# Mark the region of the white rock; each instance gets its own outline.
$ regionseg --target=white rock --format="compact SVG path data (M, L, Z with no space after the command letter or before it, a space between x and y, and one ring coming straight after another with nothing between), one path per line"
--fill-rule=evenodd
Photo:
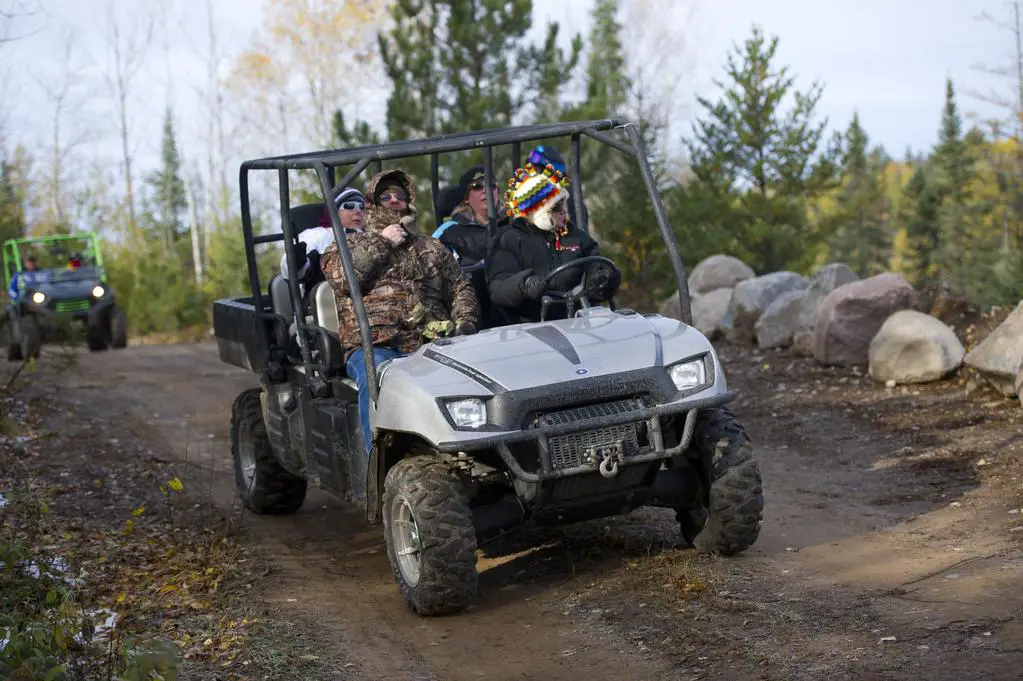
M793 290L778 296L767 308L757 321L754 327L758 346L762 348L782 348L790 345L798 322L804 290Z
M695 266L688 280L691 296L697 296L706 294L720 288L734 288L739 282L754 278L756 274L753 269L734 256L718 254L706 258Z
M872 379L891 385L892 381L900 384L929 382L942 379L960 367L966 351L953 331L938 319L919 311L907 309L898 311L888 317L869 344L869 374Z
M999 327L967 354L964 361L968 365L978 370L994 387L1007 396L1019 393L1019 380L1020 368L1023 363L1023 302L1021 302Z
M706 294L694 298L692 303L693 325L704 334L707 338L712 340L723 332L722 325L726 317L733 289L729 288L718 288Z

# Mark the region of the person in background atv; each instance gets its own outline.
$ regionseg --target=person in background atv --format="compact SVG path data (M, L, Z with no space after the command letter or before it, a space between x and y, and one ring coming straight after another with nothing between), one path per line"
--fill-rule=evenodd
M432 235L437 238L452 251L461 266L471 265L485 260L488 238L488 223L487 198L484 166L478 165L469 169L461 176L458 187L459 204L452 212L449 220L443 222ZM491 191L496 209L502 213L496 184L492 184ZM499 215L499 225L507 221L503 215Z
M549 164L571 182L571 178L568 174L566 163L558 150L550 145L539 145L530 151L526 161L539 168L543 168ZM573 189L569 186L567 203L569 223L580 228L580 223L576 217ZM588 218L588 211L584 202L583 205L583 216Z
M14 272L10 279L9 286L7 291L8 299L12 302L16 301L19 296L18 285L22 272ZM29 256L25 259L23 272L31 272L37 270L38 266L37 260L35 256Z
M439 240L418 233L414 181L402 169L378 172L371 180L366 190L370 200L365 216L365 230L348 238L354 268L369 322L376 365L415 351L425 342L440 337L475 333L479 323L479 305L471 284L450 253ZM334 292L338 310L339 334L348 374L358 384L360 417L367 454L372 450L366 370L358 323L337 244L331 243L320 256L323 272Z
M80 253L74 253L69 257L68 262L67 269L74 271L79 269L82 264L82 259Z
M568 180L549 163L543 170L528 162L524 168L518 169L510 180L505 200L511 223L496 235L488 254L486 269L493 316L505 324L540 321L542 296L549 289L567 292L580 283L584 268L587 275L587 286L583 293L591 303L607 302L612 298L620 283L620 274L605 265L599 264L566 271L560 275L548 286L543 277L560 266L582 257L600 255L597 242L567 221ZM567 311L564 306L555 304L549 308L549 318L564 318Z
M309 271L311 261L317 259L309 257L314 253L321 255L326 248L334 242L334 235L330 225L329 216L325 208L318 225L304 230L299 234L296 258L302 264L299 270L299 280L304 279ZM347 234L362 232L365 198L361 191L352 187L347 187L338 195L336 202L341 223ZM282 277L288 279L287 259L286 254L282 254L280 266Z

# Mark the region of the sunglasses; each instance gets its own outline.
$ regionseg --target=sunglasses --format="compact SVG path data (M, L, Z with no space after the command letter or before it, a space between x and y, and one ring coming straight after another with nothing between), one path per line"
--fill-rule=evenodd
M360 201L347 201L340 204L339 208L343 210L364 210L364 203Z
M480 179L472 182L469 186L471 191L479 191L485 188L486 184L484 179ZM491 186L492 190L497 188L497 184L492 182Z
M392 191L386 191L378 196L378 202L388 202L390 201L407 202L407 196L404 192Z

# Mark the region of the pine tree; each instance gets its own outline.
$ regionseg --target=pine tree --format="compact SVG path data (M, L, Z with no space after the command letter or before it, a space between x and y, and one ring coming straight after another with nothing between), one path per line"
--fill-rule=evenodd
M715 232L729 231L736 235L736 253L760 273L808 266L825 236L808 225L806 204L834 186L839 142L837 136L827 145L824 138L827 121L815 122L815 111L823 89L815 82L807 92L793 90L794 80L787 67L774 68L779 38L766 38L757 26L750 37L728 57L726 70L729 82L714 81L724 92L717 101L697 98L705 117L696 123L692 137L687 140L695 186L687 195L690 199L708 203L699 211L711 221ZM782 103L792 96L793 107L786 111Z
M976 176L975 159L972 146L976 144L976 139L969 140L964 137L952 80L948 79L946 83L946 97L942 115L938 144L934 150L933 157L941 200L937 218L939 237L936 245L937 259L942 277L957 291L963 293L967 292L969 274L976 255L972 247L970 236L970 224L973 212L971 183Z
M396 0L392 9L393 28L379 35L380 53L393 90L387 104L386 123L388 139L397 140L517 124L541 115L552 115L557 94L568 81L578 61L582 40L576 37L567 56L557 45L557 24L549 24L543 44L530 45L525 37L531 28L532 0ZM453 182L465 168L483 158L479 152L441 158L441 172ZM419 180L423 196L427 196L429 160L424 158L403 163ZM510 161L495 169L496 173L511 174ZM432 208L423 201L420 210L428 220Z
M172 245L185 230L182 215L187 207L184 183L181 178L181 162L177 147L173 124L173 116L171 108L167 107L163 126L161 150L161 167L147 179L153 193L152 202L152 220L162 237L165 248L170 249Z
M920 164L907 184L906 193L914 207L906 228L909 242L911 282L918 287L933 281L937 273L936 257L940 241L938 218L941 201L941 194L933 170L927 164Z
M867 150L869 139L860 123L858 113L854 115L846 134L846 150L842 171L842 185L838 193L839 210L836 218L837 228L829 241L832 258L848 263L861 276L868 276L885 270L891 245L891 239L886 222L886 202L879 176L883 171L887 161L882 152L876 150L868 155Z

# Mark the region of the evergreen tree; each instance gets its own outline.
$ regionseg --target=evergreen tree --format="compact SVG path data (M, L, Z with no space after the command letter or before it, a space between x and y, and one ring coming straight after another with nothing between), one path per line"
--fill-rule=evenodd
M807 217L806 204L834 186L837 156L840 148L838 137L825 145L824 134L827 121L815 122L815 110L822 91L816 82L806 93L793 90L794 80L787 67L775 68L778 37L766 38L757 26L751 37L729 55L726 70L729 82L714 81L724 92L717 101L697 98L705 113L687 141L695 187L687 191L684 200L707 203L696 211L712 223L711 230L717 233L729 231L735 234L735 253L760 273L809 266L826 235L812 228ZM782 106L790 96L793 102L788 111Z
M879 176L883 171L888 159L878 149L868 155L867 150L869 139L855 113L846 134L846 149L842 171L842 185L838 193L839 209L836 217L837 227L829 242L832 258L848 263L861 276L868 276L885 270L892 240L886 222L886 202Z
M556 107L552 104L563 85L568 82L578 61L582 40L576 37L568 54L556 46L557 24L549 24L543 44L531 46L525 38L531 27L532 0L396 0L392 9L393 28L379 35L380 53L393 90L387 104L386 123L388 139L397 140L516 124L540 114L551 117ZM452 182L471 164L482 159L480 152L442 159L441 171ZM403 163L418 178L423 197L427 196L429 160L425 158ZM494 169L499 178L511 173L510 163ZM419 205L424 219L429 219L432 210L427 201Z
M976 255L972 247L970 236L970 223L973 211L971 183L976 175L973 147L977 144L976 136L968 139L963 135L961 119L956 101L953 83L950 78L946 83L946 95L939 134L939 142L934 151L933 158L941 200L937 218L939 236L936 245L936 253L942 277L957 291L965 293L968 287L968 277Z
M921 286L933 280L937 272L936 256L940 239L938 216L941 200L941 194L932 169L924 164L920 164L907 184L906 193L913 206L913 210L907 224L910 257L909 278L914 285Z
M164 247L169 250L172 245L185 230L181 216L187 207L184 183L180 176L181 164L174 131L172 109L167 107L165 114L162 136L161 153L161 167L147 179L153 193L152 202L152 222L163 238Z

